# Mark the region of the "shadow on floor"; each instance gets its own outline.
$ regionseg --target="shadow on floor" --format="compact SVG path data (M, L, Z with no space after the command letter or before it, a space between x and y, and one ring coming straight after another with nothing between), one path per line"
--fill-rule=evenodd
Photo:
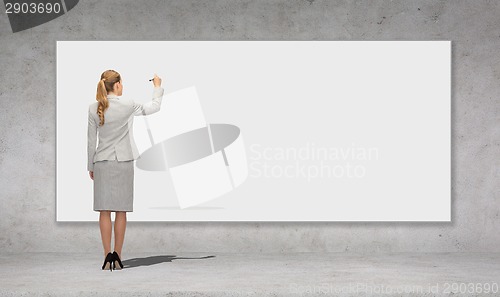
M130 268L142 266L149 266L166 262L172 262L172 260L183 259L206 259L216 257L214 256L207 256L196 258L183 257L179 257L172 255L161 255L157 256L152 256L141 258L135 258L124 260L122 262L124 270L126 268Z

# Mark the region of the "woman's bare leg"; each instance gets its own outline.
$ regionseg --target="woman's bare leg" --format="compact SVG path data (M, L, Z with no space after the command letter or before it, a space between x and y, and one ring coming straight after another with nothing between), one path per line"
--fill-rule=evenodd
M111 215L111 211L100 211L99 222L101 234L101 237L104 250L104 255L106 256L110 251L111 253L111 242L112 230Z
M118 254L121 258L122 247L123 247L125 233L127 220L126 216L126 212L122 211L117 211L116 213L114 226L115 242L114 249Z

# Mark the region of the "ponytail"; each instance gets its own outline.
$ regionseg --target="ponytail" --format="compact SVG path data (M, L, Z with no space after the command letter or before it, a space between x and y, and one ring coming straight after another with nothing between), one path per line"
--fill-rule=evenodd
M98 83L97 87L96 100L99 102L97 110L97 113L100 119L100 126L104 125L105 121L104 117L104 113L109 106L109 102L107 98L108 92L113 92L114 84L121 81L121 77L119 73L114 70L105 70L101 75L101 79Z
M100 126L104 125L105 120L104 117L104 111L108 108L109 104L108 100L107 99L107 93L104 81L106 79L101 79L98 84L97 89L96 100L99 102L97 110L97 113L100 119Z

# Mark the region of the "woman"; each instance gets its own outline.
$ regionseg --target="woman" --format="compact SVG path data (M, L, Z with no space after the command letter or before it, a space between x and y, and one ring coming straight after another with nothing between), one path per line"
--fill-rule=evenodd
M160 110L161 103L164 90L161 86L161 79L155 74L153 81L154 86L152 101L144 104L137 103L132 100L120 98L123 89L121 75L112 69L102 72L97 88L96 102L89 106L88 117L88 161L87 168L94 185L94 211L100 211L99 220L101 235L105 258L102 270L122 269L121 255L126 226L126 212L133 212L134 162L139 156L133 137L133 122L134 116L146 115L154 113ZM114 250L111 254L111 238L112 234L111 212L115 212L114 234L115 233ZM97 131L99 136L99 142L96 149Z

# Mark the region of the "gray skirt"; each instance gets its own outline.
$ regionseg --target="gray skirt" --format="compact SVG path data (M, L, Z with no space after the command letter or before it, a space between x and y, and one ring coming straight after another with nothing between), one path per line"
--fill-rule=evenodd
M127 161L119 161L115 160L110 160L98 161L94 163L94 190L93 188L94 196L93 207L95 211L107 210L110 211L118 211L133 212L134 176L134 164L133 160Z

